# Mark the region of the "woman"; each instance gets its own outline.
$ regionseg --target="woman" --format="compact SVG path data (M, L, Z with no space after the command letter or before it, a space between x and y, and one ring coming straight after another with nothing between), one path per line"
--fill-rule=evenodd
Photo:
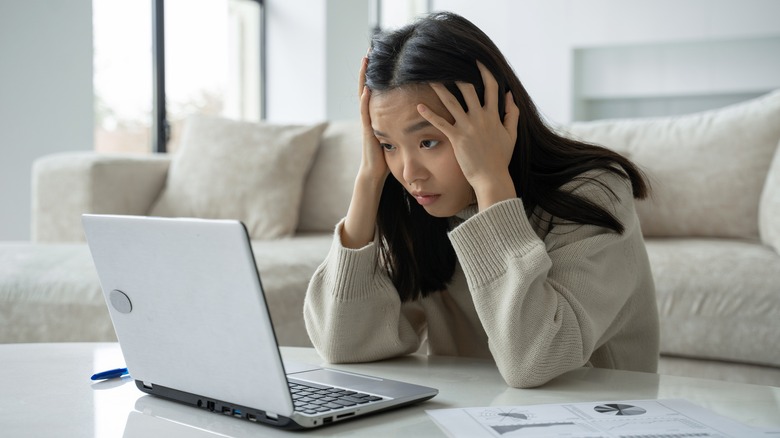
M435 13L399 30L376 36L360 70L360 107L364 133L362 160L347 217L338 224L330 254L311 279L304 306L306 328L317 351L329 362L371 361L416 352L426 339L429 354L493 358L506 382L513 387L534 387L581 365L655 372L658 353L658 321L653 282L634 203L649 191L640 171L625 158L606 149L561 137L545 125L511 67L487 36L466 19L450 13Z

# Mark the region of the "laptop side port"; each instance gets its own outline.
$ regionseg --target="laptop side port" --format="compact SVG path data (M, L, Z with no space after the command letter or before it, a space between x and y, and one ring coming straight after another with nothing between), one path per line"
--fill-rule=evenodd
M323 424L328 424L333 422L333 417L331 416L329 417L325 417L323 420Z
M211 401L207 401L206 405L206 409L213 412L215 409L215 402Z
M231 415L232 413L232 412L231 408L224 406L223 406L221 410L222 413L226 415Z
M252 422L257 422L257 417L255 415L251 414L248 413L246 416L247 420L251 421Z

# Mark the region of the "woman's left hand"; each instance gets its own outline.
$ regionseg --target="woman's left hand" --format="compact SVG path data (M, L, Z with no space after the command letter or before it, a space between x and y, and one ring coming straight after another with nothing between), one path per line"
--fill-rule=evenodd
M457 160L466 178L475 191L480 210L502 200L516 197L514 187L508 168L517 137L517 127L519 116L519 109L514 102L511 91L507 92L503 124L500 118L498 108L498 83L489 70L481 63L477 62L485 86L484 105L481 105L474 86L469 83L457 83L467 105L468 111L464 111L457 99L444 85L431 82L431 86L454 119L454 123L451 123L422 104L417 105L421 116L447 136L451 143Z

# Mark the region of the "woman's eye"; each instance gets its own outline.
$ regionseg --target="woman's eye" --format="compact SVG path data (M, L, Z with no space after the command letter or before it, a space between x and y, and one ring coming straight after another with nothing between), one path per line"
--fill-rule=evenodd
M395 148L393 145L385 143L380 143L380 146L386 151L391 151L395 149Z
M420 144L421 147L426 149L430 149L434 147L439 144L439 141L435 140L423 140Z

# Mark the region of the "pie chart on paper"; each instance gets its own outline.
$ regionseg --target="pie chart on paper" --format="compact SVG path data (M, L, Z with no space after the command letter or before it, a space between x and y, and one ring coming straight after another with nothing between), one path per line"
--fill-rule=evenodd
M596 406L594 409L597 412L607 415L624 416L641 415L646 413L646 410L640 407L635 406L626 404L620 404L617 403L613 404L604 404Z

